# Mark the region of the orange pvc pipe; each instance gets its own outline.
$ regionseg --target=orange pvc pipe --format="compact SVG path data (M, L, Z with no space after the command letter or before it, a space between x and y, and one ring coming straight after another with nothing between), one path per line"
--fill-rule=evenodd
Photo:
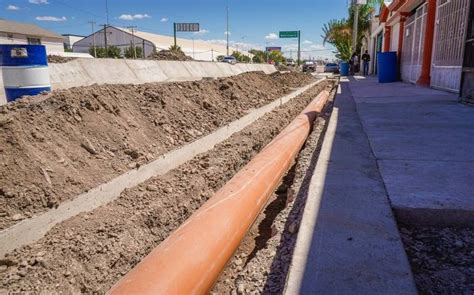
M329 91L323 91L271 142L210 199L176 230L118 282L112 288L107 294L205 294L210 290L229 260L237 249L248 231L292 164L310 132L312 123L323 108L329 96Z

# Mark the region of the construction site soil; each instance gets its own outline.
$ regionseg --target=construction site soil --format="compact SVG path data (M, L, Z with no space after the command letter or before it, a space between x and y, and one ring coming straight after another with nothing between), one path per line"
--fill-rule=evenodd
M162 176L155 177L136 187L124 191L118 199L89 213L83 213L57 225L43 238L32 244L13 251L0 261L0 292L60 293L104 293L122 276L126 273L182 223L268 143L323 89L331 88L332 84L323 82L288 102L231 137L208 152L202 154ZM206 96L208 100L212 94L212 89L221 85L237 84L236 79L266 80L259 74L250 74L232 79L223 79L217 82L205 81L200 84L214 85ZM168 85L177 89L196 86L192 82ZM271 81L261 84L268 85L285 76L277 75L267 78ZM229 99L240 116L245 112L238 108L239 102ZM202 122L194 117L192 128L198 128ZM105 146L95 141L91 143L97 148ZM282 94L274 90L272 99ZM127 103L118 98L119 105ZM223 110L228 106L221 101ZM174 127L182 126L177 121ZM262 94L264 101L267 96Z
M50 209L127 171L138 167L173 149L202 137L257 108L290 92L292 88L301 86L313 81L313 76L293 73L267 75L262 72L251 72L228 78L212 79L190 82L168 83L153 83L137 85L96 85L54 91L49 94L24 98L16 102L0 107L0 229L4 229L22 220Z
M474 227L449 227L409 226L403 225L400 229L401 236L410 262L417 287L420 294L461 294L470 295L474 294Z

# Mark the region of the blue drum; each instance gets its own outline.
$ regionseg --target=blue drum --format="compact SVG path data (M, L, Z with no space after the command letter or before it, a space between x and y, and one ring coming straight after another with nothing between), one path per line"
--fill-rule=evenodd
M0 45L0 67L2 67L3 82L5 89L6 97L8 102L13 101L25 95L36 95L42 92L51 90L50 80L48 68L46 49L44 45L30 45L12 44L4 45Z

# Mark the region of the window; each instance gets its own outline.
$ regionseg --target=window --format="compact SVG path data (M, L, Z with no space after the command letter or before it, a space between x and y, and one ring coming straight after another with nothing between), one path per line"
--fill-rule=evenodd
M41 45L41 40L38 38L28 38L27 41L28 39L28 44L33 45Z

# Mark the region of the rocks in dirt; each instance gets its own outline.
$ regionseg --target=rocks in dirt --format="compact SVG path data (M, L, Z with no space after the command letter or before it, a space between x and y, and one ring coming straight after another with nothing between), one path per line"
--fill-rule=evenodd
M140 152L136 149L126 149L124 152L125 154L129 156L133 159L135 160L139 158L141 156Z
M151 192L155 192L158 191L158 187L156 185L150 184L146 186L146 190Z
M96 155L98 153L96 149L92 144L89 139L85 138L81 144L81 148L82 147L91 154L94 155Z
M13 221L17 221L25 219L25 216L21 214L17 213L18 214L14 214L11 218Z
M410 261L418 290L423 294L474 294L474 254L474 228L469 228L409 227L403 226L400 230L401 236L404 243L407 254Z

